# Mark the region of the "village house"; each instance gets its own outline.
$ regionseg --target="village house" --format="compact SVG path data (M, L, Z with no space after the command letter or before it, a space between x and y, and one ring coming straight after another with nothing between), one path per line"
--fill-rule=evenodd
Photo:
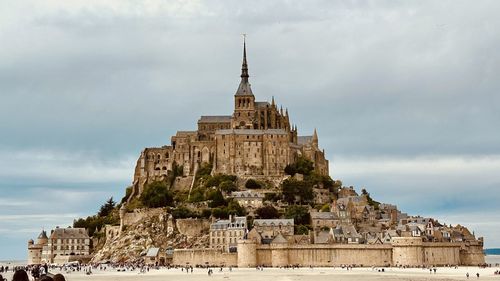
M211 224L210 231L210 248L219 249L226 252L235 252L237 247L237 241L243 238L247 231L247 221L245 216L240 217L236 216L237 217L230 216L228 220L219 220Z

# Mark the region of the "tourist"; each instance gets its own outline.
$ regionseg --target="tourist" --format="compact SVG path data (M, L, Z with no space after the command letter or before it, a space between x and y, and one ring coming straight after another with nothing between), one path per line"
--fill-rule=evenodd
M12 281L29 281L29 279L28 275L25 270L21 269L16 271L15 272L13 276Z
M65 277L61 274L60 273L53 276L53 281L66 281Z
M4 279L3 277L0 273L0 281L6 281L5 277ZM3 269L2 268L2 270L3 270Z
M479 273L476 273L477 278L479 279L480 275Z
M54 281L53 278L47 275L46 275L42 277L38 280L41 281Z
M467 271L466 276L466 278L469 279L469 273Z

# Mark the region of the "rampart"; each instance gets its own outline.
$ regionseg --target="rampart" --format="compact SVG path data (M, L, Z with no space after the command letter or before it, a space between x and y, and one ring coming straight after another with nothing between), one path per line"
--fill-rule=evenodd
M176 221L176 225L177 229L180 233L189 237L194 237L202 235L204 232L208 232L208 231L210 227L210 221L202 219L195 219L190 218L186 219L177 219Z
M484 263L484 256L482 252L482 244L424 242L418 237L400 237L392 239L392 244L378 244L374 245L358 244L340 244L320 245L316 244L304 245L274 244L258 244L251 240L239 240L237 253L224 253L218 250L208 249L195 249L175 250L174 255L174 264L178 265L193 264L207 264L246 267L254 267L258 265L270 267L279 267L291 265L322 267L347 265L366 266L430 266L463 265L475 266Z
M126 212L123 214L122 221L123 221L122 225L125 226L137 224L139 222L148 218L164 216L166 216L166 212L165 209L161 208L151 208L149 209L136 209L132 212Z
M202 265L225 266L237 266L238 254L236 253L227 253L220 250L214 249L175 249L173 257L173 264L182 266L189 265Z

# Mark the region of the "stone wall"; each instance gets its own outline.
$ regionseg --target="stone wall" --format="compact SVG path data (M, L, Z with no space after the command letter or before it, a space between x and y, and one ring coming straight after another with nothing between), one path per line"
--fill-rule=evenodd
M277 267L287 265L297 264L303 266L338 266L348 264L353 264L367 266L383 266L391 264L392 260L392 249L391 245L348 245L344 244L332 245L296 245L280 247L265 245L259 245L256 250L257 254L257 264L261 265ZM246 256L246 253L240 252L237 254Z
M441 266L448 265L457 265L461 264L459 252L460 248L460 244L450 243L424 243L423 252L423 256L424 264L427 265Z
M238 244L238 255L237 262L239 267L252 267L259 265L277 267L289 265L312 266L338 266L342 265L375 266L417 266L476 265L484 263L484 256L482 252L482 244L448 243L424 243L420 237L399 237L393 239L392 244L370 245L363 244L303 245L290 245L284 244L258 245L251 240L240 240Z
M176 221L176 225L177 229L180 233L189 237L194 237L202 235L204 233L208 233L210 226L210 221L202 219L193 219L189 218L187 219L177 219Z
M189 264L190 265L208 265L206 264L217 266L237 266L237 261L238 257L237 253L229 253L223 252L219 250L213 249L175 249L173 257L173 265L180 265L180 266Z
M459 253L462 264L471 265L477 265L484 264L485 262L485 258L483 250L483 246L482 242L478 242L476 243L469 243L462 246Z
M162 208L153 208L149 209L136 209L132 212L128 212L124 214L123 218L123 226L133 225L138 223L139 222L152 217L157 216L165 216L166 218L166 211Z

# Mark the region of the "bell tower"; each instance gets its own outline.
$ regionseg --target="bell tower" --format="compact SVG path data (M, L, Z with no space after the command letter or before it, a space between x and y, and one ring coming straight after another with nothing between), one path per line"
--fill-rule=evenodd
M231 127L234 129L253 129L255 121L255 96L253 95L249 81L248 67L246 55L246 36L244 33L243 58L241 73L241 80L237 90L234 96L235 105L234 110Z

